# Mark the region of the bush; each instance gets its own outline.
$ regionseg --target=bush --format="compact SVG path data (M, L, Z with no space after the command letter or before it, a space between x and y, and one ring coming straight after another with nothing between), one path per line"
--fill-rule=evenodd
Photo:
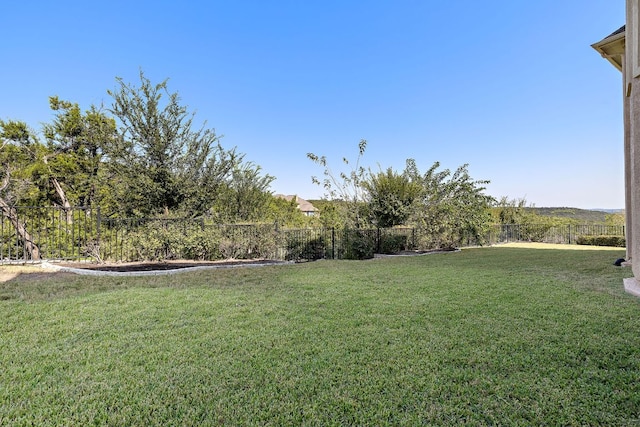
M360 260L373 258L375 250L375 239L371 232L376 232L374 230L345 229L343 232L342 247L342 258L347 259Z
M185 235L181 244L181 258L192 260L212 260L223 259L222 254L217 243L220 239L220 235L217 229L213 228L210 228L206 230L199 230L187 235Z
M313 238L304 238L304 236L299 233L290 233L287 238L287 247L285 259L298 261L303 260L316 260L325 258L326 252L326 244L324 236L320 236Z
M135 231L127 233L127 244L136 251L134 259L153 261L159 261L181 259L204 260L216 260L222 257L217 244L219 240L219 232L214 228L202 229L198 227L186 227L182 224L172 223L149 223Z
M245 259L268 258L275 258L277 254L277 250L280 244L280 236L278 232L274 230L272 225L231 225L221 227L222 236L220 240L219 249L225 258Z
M128 241L135 250L137 259L149 261L162 261L166 260L179 259L180 256L177 250L178 244L181 234L176 232L172 227L149 227L145 226L138 230L129 234Z
M404 235L382 235L380 243L380 253L385 254L393 254L407 249L407 244L408 236Z
M580 236L576 239L576 243L579 245L607 246L614 247L626 247L626 240L624 236L612 236L600 235L598 236Z
M536 223L537 224L525 223L520 226L520 239L524 241L535 242L544 242L546 238L547 234L552 228L552 224Z

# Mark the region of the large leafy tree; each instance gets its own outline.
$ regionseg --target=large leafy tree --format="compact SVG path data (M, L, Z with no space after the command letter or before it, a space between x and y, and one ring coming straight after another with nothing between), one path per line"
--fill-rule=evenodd
M99 147L105 140L105 135L113 136L114 122L93 108L84 114L80 112L78 105L52 97L50 101L52 109L57 113L52 123L44 125L44 133L48 144L41 143L34 132L22 121L0 121L0 160L3 166L0 188L0 208L4 217L12 224L27 251L32 259L39 259L39 249L30 234L38 227L37 222L20 220L15 206L61 206L65 210L67 223L71 223L73 219L72 206L81 204L91 205L98 182L97 174L100 162ZM43 211L35 211L33 219Z
M379 227L385 228L404 224L411 214L414 202L419 195L421 187L417 182L413 181L405 174L400 174L396 172L390 167L385 171L381 171L375 174L372 173L367 180L363 182L363 186L367 193L371 212L375 224Z
M413 159L408 159L405 171L410 180L421 187L411 217L416 226L425 231L425 235L431 236L431 241L425 244L437 247L455 247L461 243L464 238L471 238L481 241L486 232L491 221L491 207L494 202L493 198L483 193L489 181L472 179L468 171L468 165L461 166L452 173L449 169L439 170L440 166L439 162L435 162L424 174L420 173Z
M122 209L127 214L144 215L181 210L192 215L199 215L208 210L232 171L241 161L243 157L236 154L235 149L225 150L214 130L206 128L206 122L199 129L194 126L194 114L189 112L186 106L181 105L178 93L168 91L167 80L155 85L140 71L140 86L135 86L117 78L118 88L108 92L113 98L112 112L119 121L119 139L110 148L108 153L110 165L119 178L116 186L118 199Z
M271 195L268 202L266 213L263 219L266 222L273 223L280 227L296 228L311 227L320 223L316 217L305 216L298 208L297 200L295 196L289 200L285 198Z
M531 222L532 218L539 216L532 211L527 209L528 205L525 198L514 199L510 199L507 197L502 197L496 201L492 210L492 216L496 224L521 224Z
M0 120L0 161L3 166L3 176L9 176L9 182L4 191L6 200L16 205L45 206L56 203L56 197L53 191L50 179L51 175L43 161L52 151L38 140L36 133L29 128L25 122L12 120L6 121Z
M233 168L228 182L225 189L219 192L219 196L213 205L213 211L220 222L258 222L264 220L272 197L268 187L275 178L267 174L262 175L260 166L248 162Z
M100 203L107 193L104 186L109 184L101 166L105 148L113 145L116 137L116 127L115 120L93 106L83 113L77 103L61 100L57 97L50 97L49 101L51 109L56 113L52 123L43 125L44 134L48 144L49 152L42 160L50 177L50 181L61 204L68 209L72 206L90 206Z
M408 159L404 172L400 175L390 168L375 174L360 165L360 161L366 149L367 142L363 139L359 145L359 154L354 166L344 157L343 163L352 169L346 172L334 173L328 165L326 157L308 153L307 158L324 168L324 178L311 177L313 182L325 188L325 198L329 198L337 216L345 227L354 228L364 227L372 224L381 227L389 227L406 223L419 228L429 241L422 242L422 246L443 247L455 247L467 236L481 241L490 223L490 208L494 200L483 192L488 181L472 179L468 172L468 165L463 165L453 172L449 170L439 170L440 164L436 161L424 175L418 169L413 159ZM322 209L321 217L326 214Z
M32 177L35 173L33 167L34 159L39 157L45 148L40 144L24 122L16 121L0 121L0 212L9 222L15 230L30 258L34 260L40 260L40 250L22 220L18 216L16 205L24 203L34 196L40 196L40 191L33 192Z

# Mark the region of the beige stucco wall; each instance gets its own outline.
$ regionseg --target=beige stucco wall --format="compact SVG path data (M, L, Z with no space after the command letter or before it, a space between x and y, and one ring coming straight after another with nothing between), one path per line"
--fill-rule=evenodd
M623 90L623 109L624 131L624 143L623 147L624 151L625 203L625 224L626 246L626 257L627 261L631 261L633 252L633 234L632 195L632 161L631 154L629 108L629 97L626 96L627 85L623 76L622 82ZM624 65L624 55L623 57L623 67Z
M634 278L625 279L624 283L626 291L640 297L640 223L640 161L640 0L626 0L626 25L592 46L617 69L622 71L624 138L625 196L627 262L631 265Z
M640 216L640 77L636 77L634 69L640 59L636 53L638 40L631 35L638 34L638 23L634 16L633 9L638 4L638 0L628 0L626 6L626 38L623 80L624 90L624 100L625 150L628 157L628 167L625 173L627 196L627 229L627 235L630 240L628 244L633 272L636 279L640 278L640 226L634 226Z

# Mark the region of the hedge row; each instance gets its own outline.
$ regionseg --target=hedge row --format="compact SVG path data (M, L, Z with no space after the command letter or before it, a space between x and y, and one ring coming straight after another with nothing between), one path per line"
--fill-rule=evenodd
M598 236L581 236L576 239L576 243L579 245L605 246L616 247L626 247L626 241L624 236L612 236L600 235Z

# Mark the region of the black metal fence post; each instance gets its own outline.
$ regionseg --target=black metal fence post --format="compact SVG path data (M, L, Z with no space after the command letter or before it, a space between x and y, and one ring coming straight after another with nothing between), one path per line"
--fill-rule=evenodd
M335 242L335 228L332 228L331 231L331 236L332 254L332 259L336 259Z
M101 210L100 206L97 207L96 222L97 242L98 245L102 244L101 243Z

